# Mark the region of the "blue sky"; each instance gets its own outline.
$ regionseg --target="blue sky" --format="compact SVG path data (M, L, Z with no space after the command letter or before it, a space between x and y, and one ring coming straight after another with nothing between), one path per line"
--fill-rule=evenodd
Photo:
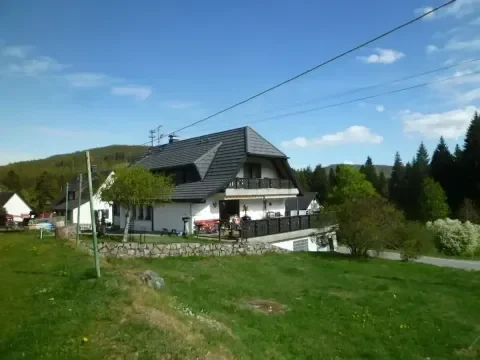
M171 132L269 87L408 20L428 9L443 4L438 0L413 1L351 0L323 1L245 1L236 3L221 1L53 1L2 0L0 4L0 164L113 144L140 144L148 141L148 130L163 124L163 132ZM401 83L330 99L314 100L328 95L403 77L480 57L480 0L457 0L454 5L241 107L179 133L184 138L246 125L250 125L290 156L292 166L350 162L363 163L369 154L377 164L392 164L395 151L399 150L404 160L410 160L422 139L432 152L441 134L451 147L460 142L473 112L480 106L480 74L474 74L410 91L298 115L267 120L275 116L327 105L446 77L457 76L480 70L480 61ZM304 102L312 102L308 105L292 106Z

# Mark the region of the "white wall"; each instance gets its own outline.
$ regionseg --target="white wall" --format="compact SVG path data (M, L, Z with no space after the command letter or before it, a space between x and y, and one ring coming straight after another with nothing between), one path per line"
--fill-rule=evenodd
M310 203L307 209L308 210L312 211L316 211L320 210L320 205L316 199L313 199Z
M22 213L24 215L29 215L29 214L32 209L16 194L15 194L5 203L4 207L9 215L13 215L15 217L15 221L21 221L20 215L21 217Z
M217 220L220 218L219 207L219 201L211 198L210 198L204 203L196 203L192 204L192 209L193 221L202 220ZM216 207L212 206L214 201L216 202Z
M160 231L164 228L167 228L169 230L175 229L178 231L183 231L184 224L181 218L185 215L191 217L191 203L170 203L162 206L155 204L153 212L154 218L154 231ZM191 222L187 225L187 229L189 233L193 232Z
M109 210L109 214L106 222L113 223L113 210L112 206L108 203L101 200L101 191L112 178L113 171L107 178L94 195L93 198L93 204L94 210ZM91 224L90 202L88 201L80 206L80 224ZM74 223L77 223L78 209L77 205L79 200L70 200L69 203L69 208L72 209L72 219L68 219ZM88 197L88 192L82 191L82 197Z
M269 211L276 212L280 212L283 217L285 214L285 199L267 199L266 210L264 210L264 204L263 199L254 199L250 200L240 200L240 216L244 216L243 206L246 205L248 206L247 215L251 217L253 221L265 218L265 214Z
M254 157L248 156L246 162L260 164L261 166L261 178L270 178L275 179L279 178L278 174L271 160L265 158L255 157ZM245 177L244 176L244 170L243 165L236 177L241 178Z
M272 245L291 251L293 251L294 245L294 241L306 239L308 239L308 251L311 252L326 252L330 251L330 249L328 245L325 247L318 247L316 242L315 242L313 238L309 237L305 237L305 238L296 239L274 243ZM333 239L334 250L337 250L338 246L336 238L336 234L335 236L334 234Z

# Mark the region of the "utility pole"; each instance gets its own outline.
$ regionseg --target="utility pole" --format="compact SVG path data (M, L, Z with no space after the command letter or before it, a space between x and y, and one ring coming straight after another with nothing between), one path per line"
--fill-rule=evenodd
M67 181L66 187L66 191L65 214L65 218L64 223L65 221L65 226L69 225L68 224L68 201L69 189L69 185Z
M77 227L76 246L78 247L80 235L80 211L81 203L82 183L82 175L80 172L79 177L79 186L78 197L77 216Z
M95 266L97 278L100 278L101 274L100 273L100 268L98 250L97 238L95 218L94 209L93 199L92 178L91 171L90 158L89 151L86 151L87 169L88 181L88 185L90 205L91 221L92 226L93 248L94 252Z

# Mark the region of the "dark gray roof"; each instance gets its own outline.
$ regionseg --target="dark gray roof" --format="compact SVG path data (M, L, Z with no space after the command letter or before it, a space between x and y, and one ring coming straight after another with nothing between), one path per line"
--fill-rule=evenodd
M0 208L4 206L10 199L15 193L16 192L0 192Z
M136 163L152 170L159 170L194 164L202 181L181 184L176 186L171 199L177 201L188 200L204 200L213 193L223 190L236 175L246 159L247 155L253 155L279 158L287 160L287 156L262 137L250 127L244 127L173 142L153 148L150 153Z
M247 153L251 155L255 155L277 157L285 158L287 157L284 153L279 150L264 138L260 135L253 129L249 127L246 127L246 143Z
M307 209L310 204L315 198L317 194L316 192L306 192L303 196L299 196L295 198L290 198L286 200L285 207L286 212L292 211L293 210L297 210L297 199L298 201L298 209L301 210L307 210Z

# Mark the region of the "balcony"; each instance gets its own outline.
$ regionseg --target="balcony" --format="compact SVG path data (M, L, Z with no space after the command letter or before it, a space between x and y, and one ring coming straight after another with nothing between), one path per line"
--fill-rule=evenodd
M240 238L244 239L260 237L285 233L298 232L302 230L309 230L306 232L310 232L310 229L320 229L336 225L336 214L332 212L313 215L306 215L265 219L259 220L247 221L242 224L240 231Z
M234 189L290 189L295 188L292 181L284 179L263 179L255 178L257 179L245 178L237 178L231 182L228 187Z
M258 178L235 178L228 186L226 190L226 197L233 196L286 196L286 197L298 195L299 192L291 180L285 179L272 179L266 178L262 179Z

